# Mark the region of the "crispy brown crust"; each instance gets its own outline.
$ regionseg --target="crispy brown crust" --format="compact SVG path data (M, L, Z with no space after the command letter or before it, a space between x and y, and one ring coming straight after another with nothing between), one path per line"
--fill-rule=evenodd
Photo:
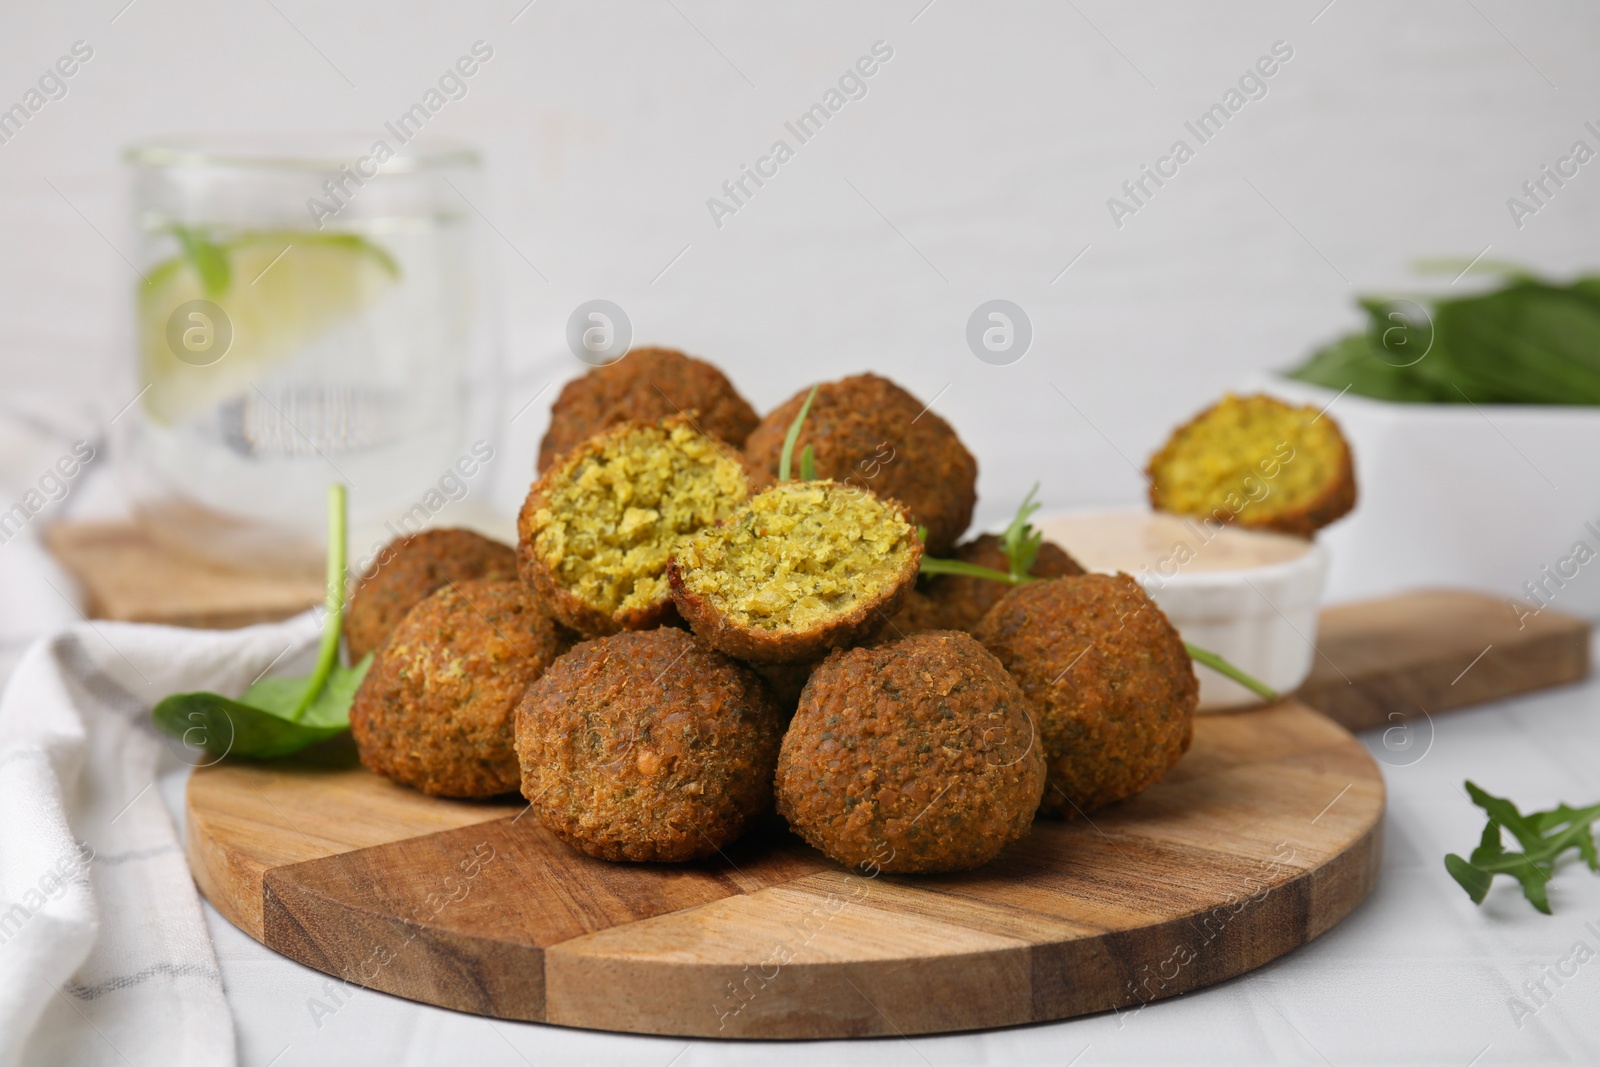
M1352 457L1347 439L1336 421L1324 412L1319 415L1333 430L1340 452L1334 476L1313 499L1298 507L1284 511L1262 513L1261 509L1250 508L1225 520L1246 528L1267 530L1310 539L1319 530L1342 518L1355 508L1358 497ZM1157 469L1169 460L1185 433L1210 416L1218 405L1214 403L1174 430L1162 447L1150 459L1146 468L1147 496L1152 508L1159 511L1167 511L1158 488ZM1262 393L1244 399L1271 398Z
M755 411L716 366L673 349L648 347L633 349L616 362L596 369L566 384L552 408L550 425L540 445L537 470L544 473L563 454L610 426L628 422L654 422L672 415L692 414L696 426L707 435L741 446L759 420Z
M548 470L533 484L519 514L517 525L519 536L516 557L519 575L536 593L546 612L557 621L581 635L593 637L672 624L679 618L671 597L651 605L607 614L581 600L566 587L552 569L534 554L534 543L530 531L534 514L547 504L552 487L587 454L601 448L609 437L646 424L624 423L612 426L562 457L561 462ZM752 471L740 452L716 438L710 437L727 455L740 463L748 480ZM659 425L669 427L681 421L681 417L662 419Z
M776 777L778 809L798 834L838 863L895 872L962 871L981 865L1029 831L1044 787L1045 767L1029 702L998 660L966 633L938 630L881 645L833 652L813 673L782 746Z
M968 527L976 501L977 462L947 422L894 382L876 375L866 374L821 384L795 447L796 462L807 443L813 447L818 478L831 478L903 501L918 524L927 527L927 551L942 556ZM767 414L750 434L744 447L753 464L776 474L788 429L810 391L808 386Z
M1036 707L1050 774L1040 812L1068 817L1135 795L1161 779L1190 746L1198 689L1192 663L1177 631L1133 579L1125 575L1089 574L1026 584L1012 589L978 625L975 635L1004 665Z
M349 718L362 763L375 772L433 796L487 797L517 790L520 775L513 745L512 715L523 692L567 646L554 624L539 611L531 592L518 580L476 580L447 584L413 608L385 641L353 701Z
M380 552L354 589L345 620L344 631L353 663L376 649L413 606L449 581L459 582L475 579L508 579L517 577L517 560L513 548L466 529L449 528L428 530L393 540Z
M819 661L801 661L790 663L751 663L750 665L766 682L786 720L793 717L805 686Z
M851 610L807 631L776 633L752 627L724 616L709 599L689 590L684 584L676 555L668 560L667 573L673 601L678 611L700 638L723 653L754 663L791 663L819 659L835 648L848 647L872 637L887 620L892 619L915 584L923 553L922 545L912 537L912 552L892 585ZM909 522L909 514L902 503L887 499L880 501Z
M783 718L764 682L753 670L711 649L683 630L661 629L586 641L558 660L523 696L516 713L516 747L522 766L521 788L543 825L585 854L612 861L681 862L712 855L733 841L772 807L772 778L783 730Z

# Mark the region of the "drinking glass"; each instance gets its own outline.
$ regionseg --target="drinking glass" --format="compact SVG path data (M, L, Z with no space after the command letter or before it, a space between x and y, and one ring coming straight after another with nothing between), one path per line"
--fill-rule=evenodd
M135 312L139 398L119 420L124 488L141 523L162 544L236 568L316 573L322 559L325 486L339 480L350 486L351 533L357 547L387 537L467 451L470 386L493 378L496 369L474 210L480 171L477 153L462 146L409 144L399 154L370 139L228 140L166 139L129 148L139 268Z

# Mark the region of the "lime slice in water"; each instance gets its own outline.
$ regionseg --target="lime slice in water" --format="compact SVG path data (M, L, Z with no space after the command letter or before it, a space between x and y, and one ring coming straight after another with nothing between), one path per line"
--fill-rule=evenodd
M146 408L160 423L175 423L246 389L269 366L291 356L342 319L366 309L399 280L399 267L386 251L359 235L290 231L248 232L224 243L212 243L194 230L174 229L183 251L151 269L138 295L138 313Z

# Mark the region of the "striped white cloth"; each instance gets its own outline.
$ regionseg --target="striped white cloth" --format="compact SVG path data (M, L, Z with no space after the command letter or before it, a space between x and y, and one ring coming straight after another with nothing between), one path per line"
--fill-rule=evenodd
M0 699L0 1064L228 1066L236 1061L234 1029L215 955L178 835L155 783L164 770L181 767L185 748L160 736L148 725L151 702L176 689L241 687L292 643L312 644L316 627L310 618L228 635L86 621L72 580L51 560L38 541L38 528L77 499L81 484L45 479L45 504L23 524L14 514L0 541L0 681L11 678ZM25 497L85 433L8 405L0 413L1 484L7 504Z
M0 1064L225 1066L235 1062L234 1028L216 958L181 843L156 781L164 774L207 755L159 734L148 723L152 701L172 691L205 689L236 693L275 662L291 663L314 652L318 624L309 612L286 623L231 632L201 632L161 627L79 621L30 646L16 666L0 707Z
M231 635L183 633L164 628L81 622L36 643L20 658L0 707L0 1064L109 1064L226 1065L235 1062L234 1031L216 959L178 835L156 787L157 776L185 751L147 725L152 698L180 688L239 688L293 642L315 637L308 617L299 623Z

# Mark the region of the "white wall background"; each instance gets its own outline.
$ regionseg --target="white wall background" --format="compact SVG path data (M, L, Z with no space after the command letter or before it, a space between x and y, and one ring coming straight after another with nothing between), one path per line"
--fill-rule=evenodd
M0 155L0 373L8 400L52 399L104 420L128 394L130 351L120 316L136 278L116 247L131 249L119 148L134 139L188 131L374 130L405 108L479 38L495 56L428 128L485 150L503 323L513 412L547 382L581 370L561 340L566 316L579 301L604 296L629 309L639 340L675 344L719 362L762 409L810 381L870 367L934 398L982 462L980 521L996 522L1037 477L1052 508L1138 499L1142 489L1134 469L1172 425L1254 370L1287 365L1355 320L1356 291L1408 282L1417 257L1489 253L1560 273L1594 263L1600 167L1588 168L1519 231L1504 201L1600 118L1600 9L1578 2L1307 0L1290 3L975 3L958 0L760 5L705 1L318 4L300 0L148 0L39 4L7 0L0 15L0 102L9 104L79 38L96 55ZM895 58L747 207L717 230L704 202L880 38ZM1138 215L1115 228L1105 202L1280 39L1295 57ZM1032 351L1010 368L980 364L963 342L968 313L991 296L1022 304L1036 327ZM543 412L518 421L494 503L509 511L522 494Z

